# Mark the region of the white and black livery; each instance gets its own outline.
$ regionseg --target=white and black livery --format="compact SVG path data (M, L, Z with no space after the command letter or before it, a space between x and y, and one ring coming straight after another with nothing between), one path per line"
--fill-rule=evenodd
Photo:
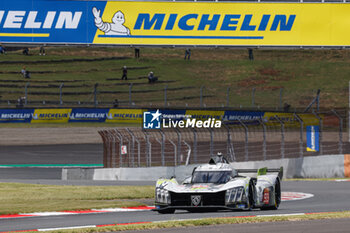
M186 210L190 212L196 212L212 210L250 210L254 208L259 208L263 210L272 209L278 209L281 201L281 182L283 174L283 166L279 169L270 169L266 168L256 169L234 169L228 161L220 153L215 157L211 158L208 164L201 165L193 169L192 175L179 184L175 178L167 179L158 179L155 192L155 210L162 214L167 213L174 213L176 209ZM249 174L254 172L257 177L244 176L241 174Z

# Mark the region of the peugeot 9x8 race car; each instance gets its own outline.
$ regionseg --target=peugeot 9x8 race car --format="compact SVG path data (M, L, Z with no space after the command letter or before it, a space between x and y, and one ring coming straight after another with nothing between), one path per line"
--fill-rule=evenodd
M218 156L211 158L208 164L201 165L193 169L192 175L179 184L175 178L167 179L158 179L155 192L155 210L162 214L167 213L174 213L176 209L186 210L190 212L197 212L211 210L250 210L254 208L259 208L263 210L272 209L278 209L281 201L281 182L283 174L283 166L279 169L270 169L266 168L256 169L234 169L226 159L219 154ZM255 173L256 177L243 176L242 173Z

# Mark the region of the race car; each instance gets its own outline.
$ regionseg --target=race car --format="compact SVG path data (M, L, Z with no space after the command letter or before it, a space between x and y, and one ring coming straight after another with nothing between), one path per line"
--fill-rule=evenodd
M174 213L176 209L186 210L190 212L198 212L212 210L250 210L254 208L259 208L262 210L272 209L277 210L281 201L281 182L283 174L283 166L279 169L270 169L266 168L256 169L234 169L223 155L220 154L210 159L209 163L198 166L193 169L192 175L179 184L175 178L165 179L162 178L157 181L155 192L155 210L162 214L169 213ZM255 173L257 177L244 176L240 174Z

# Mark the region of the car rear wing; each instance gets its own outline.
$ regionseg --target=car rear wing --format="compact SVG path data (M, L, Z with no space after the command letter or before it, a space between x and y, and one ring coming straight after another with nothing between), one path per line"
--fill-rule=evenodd
M278 173L278 177L279 177L281 181L283 177L283 167L277 168L271 168L263 167L265 168L255 169L236 169L237 173L257 173L258 177L260 175L266 175L268 173Z

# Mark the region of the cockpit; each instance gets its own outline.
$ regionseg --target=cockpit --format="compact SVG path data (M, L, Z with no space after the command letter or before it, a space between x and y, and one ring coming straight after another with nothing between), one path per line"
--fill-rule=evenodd
M223 184L228 182L231 178L233 174L232 175L232 171L195 171L192 176L191 184L198 183L206 183Z

